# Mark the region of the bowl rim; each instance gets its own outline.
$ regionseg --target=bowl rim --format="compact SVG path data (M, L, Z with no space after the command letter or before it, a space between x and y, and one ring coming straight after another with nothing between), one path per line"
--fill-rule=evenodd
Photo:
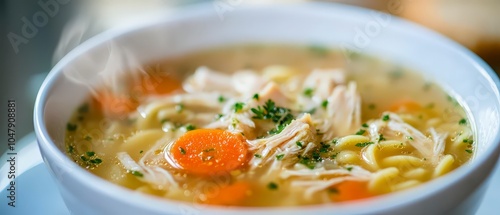
M494 142L491 147L496 149L484 152L484 156L474 158L474 161L443 176L427 182L422 186L389 194L366 200L361 205L356 201L344 204L332 204L305 206L281 207L225 207L195 204L174 200L161 198L150 195L139 194L133 191L105 180L83 169L69 159L53 142L45 125L44 111L50 90L54 88L56 80L62 73L64 67L71 64L77 57L103 44L107 41L138 31L160 25L167 25L185 19L198 19L204 15L215 16L207 8L211 6L207 2L178 9L169 15L164 17L151 19L125 26L108 30L91 38L72 50L57 63L49 73L39 90L35 103L34 114L34 125L38 143L44 157L51 157L63 171L73 172L75 168L79 183L93 188L94 191L106 196L111 196L118 201L142 208L147 208L154 211L162 211L169 206L187 205L211 210L213 212L239 212L243 210L248 212L277 211L292 210L296 212L325 209L330 211L335 208L340 213L354 211L358 212L383 211L409 204L414 201L423 199L451 186L471 172L477 167L494 157L494 153L500 149L500 131L495 135ZM458 53L466 60L476 68L478 73L486 79L495 97L497 104L500 108L500 95L499 90L500 82L495 72L481 59L469 50L444 36L416 24L391 15L393 24L390 28L400 30L409 29L428 38L434 39L454 52ZM369 13L371 10L363 8L335 3L308 2L302 4L298 7L293 5L285 5L287 9L302 11L321 10L339 11L344 9L344 13L353 14ZM282 10L271 6L240 7L238 10L267 10L271 8L275 10ZM94 189L98 187L108 187L105 189ZM51 165L44 158L46 165ZM383 204L389 202L392 204Z

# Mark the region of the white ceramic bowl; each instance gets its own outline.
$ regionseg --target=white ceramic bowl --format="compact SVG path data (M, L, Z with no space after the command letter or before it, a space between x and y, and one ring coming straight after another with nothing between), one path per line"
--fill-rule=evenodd
M461 46L440 35L411 23L377 12L343 5L314 3L301 5L247 8L234 6L232 10L218 11L210 4L187 8L181 12L119 30L109 31L86 42L64 57L51 71L40 90L35 107L34 125L42 155L57 182L68 209L74 214L235 214L275 213L286 214L473 214L485 190L485 182L496 162L500 151L499 118L500 112L499 81L496 75L480 58ZM71 114L88 94L88 88L73 81L63 74L80 71L91 77L97 75L106 64L110 46L116 46L134 56L139 64L184 53L188 53L207 48L240 43L259 43L322 44L336 48L348 48L375 55L404 65L422 72L425 77L435 80L467 108L476 135L477 151L473 161L444 176L416 188L379 197L360 203L352 203L294 207L268 208L228 208L209 206L200 206L148 196L115 185L87 172L69 159L64 152L64 137L66 124Z

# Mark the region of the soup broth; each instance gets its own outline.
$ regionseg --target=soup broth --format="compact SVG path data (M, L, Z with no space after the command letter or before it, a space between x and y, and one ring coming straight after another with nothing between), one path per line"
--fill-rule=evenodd
M437 85L406 68L359 54L351 55L348 60L341 52L320 47L300 47L280 45L247 45L210 50L151 64L123 79L119 85L105 84L77 110L67 125L66 142L68 156L81 166L101 178L133 190L170 199L207 204L242 206L275 206L320 204L365 199L414 187L447 173L467 163L474 155L474 139L470 124L462 107Z

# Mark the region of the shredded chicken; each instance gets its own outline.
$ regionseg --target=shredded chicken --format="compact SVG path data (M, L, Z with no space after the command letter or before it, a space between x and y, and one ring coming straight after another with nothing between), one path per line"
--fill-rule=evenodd
M397 114L386 112L382 115L386 115L390 118L385 121L380 119L370 123L369 128L370 136L372 141L378 141L381 133L385 137L395 139L399 139L410 144L424 157L430 159L435 165L443 153L445 141L447 134L438 134L433 128L429 129L432 139L428 137L418 130L409 124L405 123Z
M169 186L178 186L177 182L176 182L171 174L166 170L157 166L147 166L143 164L139 164L132 159L128 153L124 152L120 152L116 154L118 159L121 163L128 171L137 172L143 176L141 177L136 177L140 180L146 183L151 184L159 188L165 188Z
M351 134L359 128L361 124L361 100L356 88L356 82L349 82L347 86L343 85L340 85L336 87L328 98L327 112L323 122L318 128L324 133L323 140L330 140L337 136L343 136Z
M199 67L195 72L183 85L185 90L190 93L195 92L223 92L228 94L239 95L247 95L252 94L258 91L266 82L258 75L254 72L248 71L239 71L231 75L222 74L222 73L211 70L206 67Z

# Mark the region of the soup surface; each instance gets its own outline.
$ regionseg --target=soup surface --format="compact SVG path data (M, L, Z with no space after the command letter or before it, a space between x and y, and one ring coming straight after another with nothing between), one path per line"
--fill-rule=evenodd
M207 204L249 206L274 206L319 204L363 199L414 187L447 173L469 161L473 155L474 143L471 127L462 107L439 87L407 69L363 55L350 55L348 59L340 52L317 47L299 47L275 45L248 45L211 50L152 64L127 75L107 80L75 113L67 125L66 143L68 156L89 171L111 182L137 191L171 199Z

